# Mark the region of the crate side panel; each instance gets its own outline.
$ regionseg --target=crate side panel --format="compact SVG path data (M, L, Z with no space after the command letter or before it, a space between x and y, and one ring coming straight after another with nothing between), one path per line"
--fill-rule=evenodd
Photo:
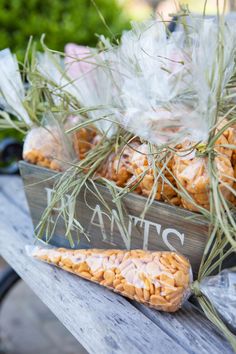
M208 233L208 226L202 217L177 207L170 206L164 203L154 202L147 212L144 218L139 217L143 211L146 202L146 198L133 194L126 196L123 200L124 205L127 212L123 214L124 218L123 222L125 229L119 221L119 214L108 189L98 184L97 187L108 207L107 209L100 200L89 190L83 190L78 197L76 206L77 218L84 228L88 236L89 240L83 235L73 232L75 247L117 248L141 248L153 250L157 249L162 250L175 250L183 254L189 258L195 272L197 271L207 239ZM54 185L56 178L55 173L46 169L31 165L23 162L21 165L21 172L25 186L25 190L31 212L33 222L35 227L39 222L41 216L53 193ZM57 246L70 247L70 245L65 238L65 227L62 219L60 219L55 230L55 234L49 243ZM59 205L55 210L51 220L52 225L58 214Z

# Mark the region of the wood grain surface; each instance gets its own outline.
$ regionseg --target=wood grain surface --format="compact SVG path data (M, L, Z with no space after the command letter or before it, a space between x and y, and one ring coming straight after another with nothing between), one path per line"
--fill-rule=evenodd
M208 320L192 305L188 303L177 313L173 314L161 313L143 306L135 302L126 299L103 288L53 267L33 260L25 253L25 246L34 243L32 236L33 228L23 190L23 186L19 177L0 177L0 254L10 264L77 339L90 353L123 353L145 354L153 353L157 354L168 353L172 354L199 353L215 354L222 353L233 353L230 346L212 326Z

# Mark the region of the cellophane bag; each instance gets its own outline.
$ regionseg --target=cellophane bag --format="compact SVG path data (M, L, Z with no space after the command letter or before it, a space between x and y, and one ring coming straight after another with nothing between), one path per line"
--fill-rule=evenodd
M108 250L88 249L70 250L61 248L57 249L45 249L36 247L30 250L30 254L34 257L42 261L53 264L65 270L104 286L124 296L162 311L173 312L177 311L190 295L190 285L192 281L192 271L189 261L181 255L173 252L165 252L137 250L128 251L122 250Z
M5 49L0 51L0 74L1 78L0 83L0 102L1 110L5 110L4 111L14 115L18 120L24 122L28 126L32 125L31 119L24 105L24 102L26 94L25 86L21 77L20 70L16 56L12 54L8 47Z
M199 211L198 206L208 209L210 209L210 176L208 168L209 157L198 157L196 150L186 153L186 151L192 144L184 143L181 147L184 151L179 150L174 156L173 171L174 176L178 179L178 188L184 187L192 199L192 201L185 197L181 198L183 207L192 211ZM219 186L225 200L230 200L233 195L231 191L234 181L234 172L231 161L232 150L226 148L223 150L218 152L219 148L214 148L218 154L215 159L215 163L219 180ZM228 144L223 135L218 140L217 144Z
M96 141L98 137L98 133L95 127L91 125L89 125L75 130L68 134L68 136L73 146L73 147L77 160L81 160L85 158L87 153L96 145ZM68 131L83 122L83 118L79 116L76 116L70 115L67 120L65 126L66 131Z
M94 120L93 124L100 133L106 135L109 139L117 132L117 125L112 122L114 119L114 114L113 109L111 109L114 97L118 95L116 85L111 77L110 72L107 68L106 57L105 52L100 52L96 49L77 45L70 43L65 46L65 67L68 77L73 81L73 85L76 89L78 101L85 111L87 110L86 114L88 119Z
M23 158L30 163L34 164L51 169L57 171L64 171L68 167L68 163L74 160L74 155L71 143L65 133L63 126L60 125L59 121L53 118L50 113L44 120L42 126L35 126L29 131L27 135L24 143L23 154Z
M203 294L209 299L219 314L230 327L236 332L236 267L222 270L218 275L207 277L202 280L200 284L200 289Z
M111 181L115 182L118 187L125 187L129 183L130 183L134 176L134 170L132 166L132 159L136 149L139 149L140 143L139 141L133 141L128 145L116 152L112 152L109 156L107 160L105 161L97 172L101 176Z
M235 309L236 299L236 267L229 269L222 270L218 275L204 277L200 282L193 280L192 270L190 262L181 254L174 252L136 250L129 250L131 251L111 249L106 250L94 249L79 249L75 250L60 248L44 248L27 246L27 252L30 256L39 260L56 266L81 277L104 286L124 296L161 311L170 312L174 312L181 308L181 307L191 294L198 296L204 295L210 302L227 325L236 331L236 313Z
M143 143L135 152L132 157L131 163L136 179L139 178L140 182L139 186L141 190L141 193L145 196L149 196L155 188L155 199L164 201L174 205L180 205L180 199L177 193L173 187L177 187L175 181L172 175L167 170L173 171L173 158L171 158L167 164L168 170L165 166L165 161L159 161L153 158L148 148L148 145ZM157 170L156 177L153 167L154 162ZM165 179L169 181L169 185L165 180Z

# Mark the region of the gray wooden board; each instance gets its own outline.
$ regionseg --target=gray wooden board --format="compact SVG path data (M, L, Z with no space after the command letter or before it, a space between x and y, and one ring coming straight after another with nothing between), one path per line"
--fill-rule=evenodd
M32 244L34 240L32 236L33 229L24 195L22 183L18 177L0 177L0 254L19 274L33 290L86 349L91 353L136 353L145 354L153 353L157 354L168 353L182 354L189 353L202 354L233 353L231 347L212 326L208 320L192 305L188 302L181 310L174 314L161 313L125 299L103 288L53 267L30 259L25 252L25 245Z
M105 210L103 205L98 200L91 191L86 191L86 203L85 201L84 190L78 197L76 208L79 222L81 223L89 234L90 241L89 243L84 235L80 235L80 247L109 248L137 248L165 250L176 250L187 256L190 260L195 274L197 273L207 239L208 233L208 226L203 217L195 213L190 212L181 208L154 201L148 210L143 221L140 217L147 199L132 192L122 200L129 216L124 215L125 222L130 235L131 243L129 243L129 239L119 228L120 223L113 217L116 212L116 208L114 204L109 190L104 186L97 184L97 188L112 211L111 213ZM56 178L52 178L57 174L51 171L41 167L32 165L25 162L20 163L21 172L25 186L25 190L31 213L34 225L36 227L51 195ZM65 239L65 230L62 218L60 218L53 237L49 242L55 245L65 247L70 244ZM58 212L55 208L54 215L51 219L52 223L57 218ZM61 209L59 204L57 209Z

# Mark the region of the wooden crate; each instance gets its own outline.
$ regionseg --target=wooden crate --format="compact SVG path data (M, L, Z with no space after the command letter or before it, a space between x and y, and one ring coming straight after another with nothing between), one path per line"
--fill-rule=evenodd
M97 184L97 186L104 199L109 205L113 212L109 216L101 203L91 192L86 191L86 203L84 199L84 191L79 195L76 207L79 221L83 225L89 236L89 242L83 234L78 245L76 234L73 236L75 241L76 247L86 248L90 247L97 248L138 248L154 250L175 250L183 254L188 257L192 265L194 273L197 272L208 235L208 225L202 216L192 212L160 202L154 201L147 213L144 221L140 217L147 199L133 193L123 198L123 201L128 214L125 218L125 223L130 237L122 230L121 226L117 220L117 211L109 190L104 186ZM53 186L55 182L55 178L49 178L55 176L55 172L49 170L38 166L32 165L22 161L20 164L20 170L24 182L25 190L34 226L36 227L45 208L49 202L53 192ZM65 230L63 220L59 219L54 235L50 242L53 245L63 247L71 247L68 241L65 237ZM51 222L54 223L60 206L55 209Z

